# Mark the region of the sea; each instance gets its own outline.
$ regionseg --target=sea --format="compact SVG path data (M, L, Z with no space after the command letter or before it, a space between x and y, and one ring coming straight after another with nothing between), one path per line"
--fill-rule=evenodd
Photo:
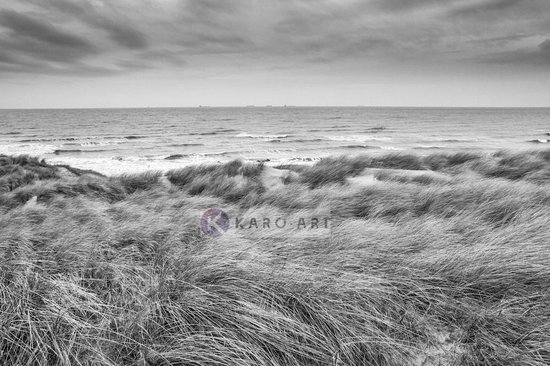
M190 165L220 163L240 159L273 165L290 164L312 164L324 157L344 155L403 153L425 154L464 151L490 153L500 150L536 150L550 147L550 109L490 108L301 107L249 107L216 108L205 107L189 108L5 110L0 110L0 154L15 155L24 154L41 157L51 164L67 164L83 169L90 169L109 175L150 170L170 170Z

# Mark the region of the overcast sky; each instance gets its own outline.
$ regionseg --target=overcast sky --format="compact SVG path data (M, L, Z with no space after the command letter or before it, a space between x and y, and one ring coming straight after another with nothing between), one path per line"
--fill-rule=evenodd
M550 0L23 0L3 0L0 4L0 108L65 107L135 107L217 105L370 105L421 106L550 106Z

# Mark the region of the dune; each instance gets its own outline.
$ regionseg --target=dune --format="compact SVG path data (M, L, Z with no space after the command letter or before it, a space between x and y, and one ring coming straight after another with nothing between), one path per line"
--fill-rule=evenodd
M329 157L311 165L291 165L278 168L235 160L226 164L190 166L173 170L107 176L75 168L54 166L31 156L0 156L0 364L7 365L414 365L550 365L550 268L550 150L521 152L434 154L423 156L400 154ZM217 235L206 229L221 228Z

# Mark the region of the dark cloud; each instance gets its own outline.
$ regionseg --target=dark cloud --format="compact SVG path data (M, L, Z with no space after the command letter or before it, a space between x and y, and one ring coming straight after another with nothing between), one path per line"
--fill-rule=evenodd
M481 61L484 62L508 65L518 65L539 66L550 67L550 39L547 39L538 45L538 47L518 49L516 50L506 52L502 52L481 57Z
M503 44L505 44L511 42L519 41L526 38L527 38L533 35L525 34L513 34L509 35L496 37L486 38L474 39L467 42L473 43L492 44L494 43Z
M189 55L232 53L246 53L257 48L252 38L256 30L248 26L249 16L247 4L249 0L234 0L226 1L208 0L198 1L188 0L181 3L179 15L177 21L179 26L173 42L182 47L182 53Z
M0 25L8 31L7 36L0 37L0 47L2 51L0 61L3 65L0 69L3 73L10 72L25 73L47 73L66 70L74 67L70 64L76 65L83 59L99 52L96 46L85 38L22 13L5 9L0 11Z
M63 44L53 44L41 42L34 39L18 38L7 40L0 39L0 46L6 53L11 54L13 59L29 58L34 60L60 62L61 63L71 63L82 59L91 54L95 53L95 49L83 49L68 47Z
M17 64L18 62L17 58L16 58L10 53L5 50L3 46L2 48L0 43L0 63L11 64Z
M98 57L101 63L101 58L108 56L109 50L105 42L102 43L95 30L105 31L109 37L119 45L129 49L144 49L148 46L145 36L124 22L118 22L110 16L102 16L93 9L88 1L70 2L63 0L46 0L29 12L25 12L8 9L0 9L0 30L4 27L8 32L0 36L1 62L0 72L5 75L7 73L29 73L62 75L101 76L150 68L150 65L139 67L126 63L109 62L103 66L94 66L87 60ZM70 16L56 19L57 9ZM81 34L91 34L97 44ZM75 20L81 22L89 27L78 26Z
M428 7L443 6L455 3L460 0L398 0L374 0L373 3L377 8L389 11L395 12L399 12L417 10L423 10Z
M525 0L482 0L484 1L473 2L462 4L455 8L448 13L453 16L461 16L482 15L486 15L491 12L498 12L510 9L525 2Z
M121 73L123 71L119 68L105 67L91 65L81 62L58 64L48 62L18 59L14 62L4 63L0 54L0 75L8 76L9 75L19 75L23 74L40 75L72 76L87 77L109 76Z
M148 45L148 40L146 36L143 32L128 24L121 23L117 23L117 21L112 19L97 17L93 17L88 14L81 19L85 21L89 24L107 32L110 38L118 44L129 49L145 49Z
M120 25L105 20L102 24L103 28L109 32L111 38L119 44L130 49L143 49L147 48L148 44L147 38L142 32L135 29L131 27Z
M88 1L49 0L41 0L41 2L60 12L67 14L96 29L106 32L111 39L119 45L131 49L145 49L148 45L148 41L146 35L140 30L136 28L126 16L121 16L116 12L116 8L109 7L104 4L98 8Z
M545 41L540 44L539 45L540 50L544 52L550 52L550 39L546 39Z
M237 34L231 34L228 32L211 31L199 33L190 32L183 36L175 43L178 45L183 47L181 53L188 55L193 54L198 55L226 53L239 53L249 51L255 47L253 42Z
M93 45L87 40L70 33L61 30L51 25L23 14L13 11L12 10L0 10L0 25L13 31L16 38L28 38L43 42L58 47L64 47L88 51L94 50Z
M217 22L223 18L228 19L236 15L241 11L245 9L245 6L250 5L250 1L240 0L231 0L227 1L211 0L203 0L199 1L192 0L182 1L182 15L187 20L205 23L210 23L220 27L224 25Z
M11 5L0 11L0 59L4 76L10 69L19 72L69 74L98 75L185 67L230 69L229 60L242 67L270 70L288 69L289 65L301 70L312 64L323 65L352 62L359 64L372 61L382 65L398 62L409 62L413 67L457 62L466 59L472 64L479 61L500 64L507 62L515 65L544 64L548 45L533 47L533 39L545 39L550 32L550 24L544 15L550 10L550 0L285 0L261 2L256 0L181 0L177 1L143 0L137 2L129 0L31 0L23 1L7 0Z

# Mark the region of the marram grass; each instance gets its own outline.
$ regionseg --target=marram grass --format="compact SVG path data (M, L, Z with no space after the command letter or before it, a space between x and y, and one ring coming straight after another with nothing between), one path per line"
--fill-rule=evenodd
M266 187L264 177L268 167L235 161L225 165L192 167L171 171L108 177L68 167L51 166L35 158L0 156L0 365L472 365L550 365L550 151L524 153L405 155L327 158L312 166L286 166L291 173L276 187ZM291 218L329 212L333 223L330 230L232 230L220 238L210 238L198 232L200 214L212 206L230 213ZM370 175L374 183L361 185L351 179Z

